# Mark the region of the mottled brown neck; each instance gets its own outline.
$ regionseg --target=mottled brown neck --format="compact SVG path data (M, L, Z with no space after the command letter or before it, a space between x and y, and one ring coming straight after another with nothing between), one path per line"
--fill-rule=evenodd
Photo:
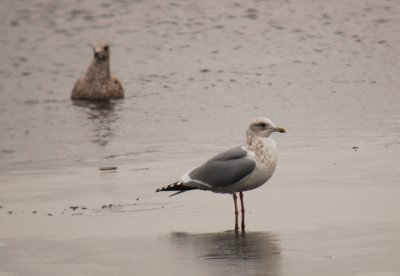
M254 135L254 133L250 131L248 131L247 134L247 144L250 150L251 149L255 151L258 150L263 149L264 146L263 137L258 136Z
M247 143L248 149L254 152L257 158L260 162L264 164L268 164L272 162L276 162L275 144L274 143L272 139L268 137L264 137L253 135L255 134L248 130L247 135Z
M89 67L86 75L89 81L95 80L98 81L108 81L111 79L110 66L109 60L99 61L94 58L91 63Z
M260 139L256 139L258 138L250 129L248 130L247 131L246 136L247 144L248 146L252 146Z

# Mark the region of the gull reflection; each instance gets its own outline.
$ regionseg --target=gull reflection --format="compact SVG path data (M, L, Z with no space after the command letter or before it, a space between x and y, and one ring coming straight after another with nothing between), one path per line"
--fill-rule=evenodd
M277 237L267 232L251 232L241 235L236 234L232 231L227 232L200 234L176 233L172 233L172 238L180 251L184 251L184 255L191 255L201 263L207 274L222 275L279 275L281 259L279 243Z
M84 108L85 113L88 120L89 120L90 126L89 126L92 130L91 141L96 144L103 146L107 145L110 140L114 134L114 130L113 123L118 120L118 113L115 108L116 103L111 101L100 101L96 102L84 101L73 101L73 105Z

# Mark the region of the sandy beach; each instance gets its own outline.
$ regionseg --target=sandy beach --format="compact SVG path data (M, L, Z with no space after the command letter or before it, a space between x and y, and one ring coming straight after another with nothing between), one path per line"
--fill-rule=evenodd
M0 275L329 275L394 276L400 274L400 184L400 123L400 47L400 5L395 1L216 1L78 1L60 1L36 0L31 2L3 1L0 5L0 46L0 225ZM167 193L154 193L157 188L174 182L184 173L225 149L244 143L246 127L252 119L264 115L287 129L287 134L272 134L279 147L279 162L274 176L262 187L245 193L247 233L243 235L233 233L233 205L232 196L201 191L191 191L171 198ZM125 99L104 103L71 102L70 95L74 83L86 70L92 57L90 43L105 41L111 43L111 71L117 75L125 89Z

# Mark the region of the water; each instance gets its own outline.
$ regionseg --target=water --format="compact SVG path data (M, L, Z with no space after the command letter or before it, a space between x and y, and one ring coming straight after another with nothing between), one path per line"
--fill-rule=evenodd
M393 165L399 163L400 137L400 114L398 33L400 5L393 1L375 3L335 1L246 1L242 2L220 1L113 1L36 1L3 1L0 5L0 61L0 258L0 275L89 275L163 274L222 275L338 275L396 275L400 270L398 263L400 219L398 212L399 174ZM232 234L233 206L231 196L195 191L171 198L163 193L154 193L155 189L175 181L182 174L222 150L242 143L248 122L257 116L268 116L278 125L286 128L289 133L273 135L279 147L279 164L274 177L263 187L245 194L248 231L245 236ZM69 98L75 80L87 71L92 55L89 44L101 40L111 43L111 70L122 82L126 92L126 99L107 103L72 102Z

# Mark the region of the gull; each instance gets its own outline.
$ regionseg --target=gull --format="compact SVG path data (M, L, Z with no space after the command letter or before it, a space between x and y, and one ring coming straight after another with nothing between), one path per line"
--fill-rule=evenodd
M110 71L110 53L111 55L110 45L106 43L97 43L93 48L93 58L85 75L77 80L73 88L71 95L71 100L92 100L101 101L113 99L119 99L124 97L124 90L121 83Z
M239 213L237 203L237 193L239 193L241 208L241 228L244 233L245 229L245 213L243 196L243 192L257 188L264 184L272 177L277 165L277 147L275 141L269 136L274 132L286 133L285 129L277 126L269 119L260 117L253 120L247 128L245 145L232 148L217 155L210 159L202 165L191 170L182 176L180 180L172 184L163 187L156 190L156 192L167 191L178 191L170 196L197 189L211 191L217 193L225 193L232 194L234 202L235 214L235 231L239 231L238 222L238 217Z

